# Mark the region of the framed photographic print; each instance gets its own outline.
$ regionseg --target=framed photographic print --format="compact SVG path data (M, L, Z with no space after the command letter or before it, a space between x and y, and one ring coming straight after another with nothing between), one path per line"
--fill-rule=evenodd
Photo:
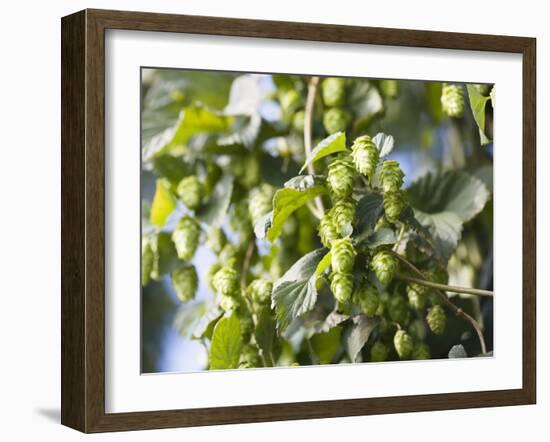
M87 10L62 18L62 423L85 432L96 432L529 404L536 399L535 304L536 259L535 216L535 40L531 38L96 10Z

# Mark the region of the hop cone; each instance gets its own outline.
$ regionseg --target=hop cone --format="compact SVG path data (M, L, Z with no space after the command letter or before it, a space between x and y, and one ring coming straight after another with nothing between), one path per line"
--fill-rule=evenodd
M335 222L329 211L327 212L320 221L318 230L319 232L319 236L323 245L326 247L330 247L332 242L339 237L339 231Z
M198 178L197 176L193 175L184 178L180 181L177 187L177 193L179 197L186 206L191 210L197 209L200 205L204 196L204 186Z
M295 113L293 117L292 124L293 128L297 131L299 132L303 132L304 131L305 123L305 111L301 110Z
M383 95L388 98L395 98L398 94L398 82L395 80L381 80L380 83L380 89Z
M150 241L146 238L142 238L142 247L141 251L142 255L141 265L142 279L142 285L144 286L148 283L152 269L153 271L154 264L154 253L152 249Z
M188 260L192 258L198 245L200 233L200 226L194 219L186 215L187 216L182 217L172 234L172 239L175 245L178 257L183 260Z
M346 84L346 80L342 78L334 78L333 77L324 79L321 85L322 95L324 104L328 107L341 106L343 105L345 100Z
M356 206L355 201L351 198L347 198L336 201L336 202L329 212L330 216L332 219L338 233L338 234L342 234L346 228L354 223L356 211Z
M337 301L344 303L349 302L353 289L353 277L351 273L332 272L331 277L331 289L333 294Z
M438 305L434 305L429 311L426 317L427 322L430 329L434 334L439 335L443 334L445 330L447 320L446 315L442 307Z
M218 300L219 305L221 309L227 312L236 310L239 306L239 304L238 300L234 297L220 294Z
M272 203L271 192L267 186L263 186L261 187L256 187L250 191L249 202L249 214L254 226L261 218L264 215L272 210Z
M249 342L251 337L254 330L254 323L250 312L245 303L240 303L235 310L236 314L240 321L241 333L244 342Z
M229 219L231 229L240 236L241 240L244 240L252 235L253 228L249 217L249 213L248 206L245 199L234 205L233 212Z
M379 152L377 147L368 135L357 137L352 146L352 153L351 153L356 170L360 173L367 176L370 180L373 176L379 161Z
M212 161L208 161L206 168L206 176L204 182L204 186L205 194L208 195L210 194L218 182L222 174L222 170L217 164Z
M404 174L400 167L398 162L393 160L387 160L383 161L378 172L378 179L382 188L384 192L396 191L400 189L403 183Z
M238 257L238 250L235 245L228 242L221 251L218 256L219 262L224 266L232 267L236 264Z
M225 296L235 296L238 294L239 284L239 279L236 270L230 267L223 267L213 276L213 285L218 293Z
M465 104L463 94L462 86L450 84L444 84L442 90L441 96L441 100L442 108L444 113L451 117L460 117L464 114Z
M351 159L347 156L341 155L329 164L328 169L327 182L332 195L336 199L341 199L349 197L352 194L355 171Z
M415 360L426 360L431 358L430 350L426 344L421 343L414 346L412 357Z
M388 355L388 348L382 343L378 341L373 344L373 345L370 351L370 361L373 362L382 362L386 360Z
M407 321L409 314L409 310L407 301L403 297L399 296L395 296L390 300L389 309L389 315L392 321L403 325Z
M252 300L259 305L264 305L270 303L273 286L273 282L260 278L252 281L248 287L248 293Z
M393 191L384 193L383 200L384 210L388 221L392 222L396 222L401 214L406 205L405 193L401 190L396 190L398 191Z
M407 285L407 292L409 303L412 308L416 310L422 310L427 302L428 295L426 287L416 283L411 283Z
M331 263L333 271L347 273L351 272L354 264L357 253L353 244L350 238L344 238L342 239L334 240L332 244L331 253Z
M371 266L377 277L380 282L384 285L388 285L392 280L398 268L398 263L394 257L388 252L383 250L377 253L374 257L371 263Z
M239 368L253 368L262 366L260 355L257 346L250 344L243 346L241 351L241 355L239 361Z
M324 112L323 119L323 125L325 129L328 134L332 134L341 131L345 131L347 126L351 120L351 116L349 112L344 109L336 107L333 107Z
M221 269L221 265L218 263L213 263L209 268L205 274L205 279L208 285L213 292L217 292L213 284L213 279L215 274Z
M285 114L291 114L300 106L301 102L301 97L298 91L294 89L288 89L279 95L279 101L282 109Z
M363 284L354 294L354 303L358 305L364 313L368 316L373 316L377 313L380 302L377 289L373 286L368 284Z
M227 243L227 239L225 234L222 228L218 227L211 227L207 233L207 240L206 244L211 248L214 253L219 254Z
M394 346L400 359L406 359L410 356L413 349L413 341L411 337L403 330L399 330L395 333L393 343L394 341Z
M172 283L179 300L183 303L185 303L193 299L198 285L198 278L195 267L191 265L185 265L175 269L172 273Z

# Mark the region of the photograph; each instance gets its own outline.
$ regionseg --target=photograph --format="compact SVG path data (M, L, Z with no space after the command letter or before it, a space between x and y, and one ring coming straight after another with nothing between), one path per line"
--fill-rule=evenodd
M493 356L493 117L496 90L493 84L472 84L426 80L332 77L311 74L253 73L141 67L141 230L135 241L141 241L141 371L147 373L286 367L485 357Z

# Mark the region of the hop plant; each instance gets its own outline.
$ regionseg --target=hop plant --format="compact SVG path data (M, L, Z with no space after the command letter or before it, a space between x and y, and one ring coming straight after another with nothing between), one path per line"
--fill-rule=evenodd
M250 217L254 226L264 215L272 210L271 192L268 186L262 186L253 189L250 191L249 200L249 204L248 208Z
M441 99L442 108L444 113L448 116L458 118L462 116L465 108L465 104L463 94L462 86L451 84L445 83L442 88Z
M292 124L293 128L297 131L299 132L303 132L304 131L305 123L305 111L301 110L295 113L293 117Z
M407 302L403 297L399 296L395 296L391 298L389 305L389 315L392 321L399 324L405 324L409 316L409 310Z
M211 248L214 253L219 254L223 249L227 243L227 238L222 228L214 226L209 229L207 233L207 245Z
M345 198L337 201L330 210L329 213L338 234L343 234L347 227L352 225L354 221L356 212L356 205L355 201L351 198Z
M328 134L332 134L341 131L345 131L351 119L351 114L344 109L337 107L333 107L324 112L323 119L323 125L325 129Z
M236 265L238 257L238 250L236 246L230 243L227 243L220 252L218 256L219 262L224 266L233 267Z
M443 309L440 305L434 305L428 312L426 318L428 325L430 329L434 334L439 335L443 334L445 330L447 320L446 315Z
M335 222L332 215L328 211L320 221L318 230L319 234L322 244L326 247L330 247L333 241L339 237L339 231Z
M380 90L385 97L389 98L393 98L397 97L398 93L398 82L395 80L381 80L379 84L380 86Z
M184 265L179 267L172 272L172 283L179 300L183 303L186 303L194 298L198 285L198 278L196 270L193 265Z
M344 238L342 239L334 240L332 244L331 253L331 264L333 271L337 272L348 273L352 270L357 253L353 244L350 238Z
M386 160L382 162L382 163L378 172L378 179L381 186L384 192L389 192L396 191L400 189L403 183L404 174L400 167L398 162L394 160Z
M386 192L383 197L383 202L385 214L388 221L393 223L397 221L403 210L406 206L406 199L405 194L403 190L398 190L396 191Z
M239 304L235 310L235 312L240 321L241 335L243 342L249 342L251 338L252 334L254 330L254 322L251 314L246 304L247 303L239 303Z
M178 257L183 260L190 260L194 255L198 245L200 234L200 227L196 220L187 215L182 217L172 234L172 239L175 245Z
M380 302L377 289L373 286L369 284L364 284L359 287L354 294L354 303L358 305L364 313L368 316L375 316L378 310Z
M345 100L346 86L346 80L342 78L337 78L331 77L323 80L321 84L322 95L324 104L329 107L343 106Z
M142 241L142 247L141 251L142 257L141 261L142 281L143 286L147 285L150 278L150 275L154 265L154 254L149 239L143 236Z
M248 293L255 304L262 305L269 304L271 297L273 287L273 283L271 281L261 278L252 281L248 287Z
M373 344L373 345L370 350L370 361L373 362L382 362L387 360L388 354L389 353L388 349L386 345L379 341L378 341Z
M426 304L428 296L426 287L416 283L411 283L407 285L407 294L409 303L413 309L418 310L422 310Z
M331 273L331 290L334 296L338 302L343 303L347 303L350 299L352 294L353 288L353 275L350 273L336 272Z
M239 368L253 368L262 366L261 358L257 346L252 344L248 344L242 348L241 353L239 360Z
M230 220L230 226L233 231L239 235L242 241L248 238L252 235L253 230L251 222L249 215L249 211L248 206L246 200L242 200L234 205L232 217L231 215Z
M199 179L196 175L192 175L182 179L179 183L177 187L177 193L182 202L191 210L197 209L200 205L204 196L205 191L203 183Z
M415 360L426 360L431 358L430 350L429 349L427 345L423 343L418 343L420 344L415 345L413 350L412 357Z
M342 199L347 198L352 194L355 175L355 171L351 159L346 155L341 155L331 162L328 167L327 182L332 196L336 199Z
M399 330L395 333L393 342L397 353L400 359L406 359L410 356L413 349L413 341L411 337L403 330Z
M213 279L215 274L221 269L221 265L218 263L214 263L209 267L204 276L206 282L210 288L213 292L217 292L213 284Z
M234 297L238 295L239 283L238 275L236 270L230 267L223 267L213 276L213 285L217 292L221 294L221 295Z
M351 155L357 171L371 179L374 174L379 161L379 150L372 140L369 135L364 135L355 139L351 147L352 151Z
M383 285L387 286L392 280L398 268L398 262L388 251L382 250L376 254L372 260L371 265L372 269L375 273L378 279Z
M292 114L301 104L302 98L298 91L294 89L289 89L279 94L279 102L284 113L287 114Z
M223 295L224 294L219 294L218 301L218 303L221 309L226 312L233 311L234 311L238 308L240 304L237 298L233 296Z

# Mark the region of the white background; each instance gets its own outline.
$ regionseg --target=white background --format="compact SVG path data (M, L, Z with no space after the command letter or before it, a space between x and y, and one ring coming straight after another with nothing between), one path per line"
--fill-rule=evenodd
M542 295L550 290L550 279L542 273L550 257L548 231L541 228L550 221L550 208L543 201L543 190L550 186L549 173L543 174L543 167L550 167L550 154L542 148L550 145L549 130L542 124L550 119L549 86L541 80L550 77L550 36L544 2L523 1L519 9L517 3L462 1L452 7L442 7L441 2L362 2L342 0L328 4L279 0L274 2L217 1L186 2L182 0L132 1L67 1L31 2L22 0L3 9L0 17L2 66L0 73L0 107L2 126L0 187L2 208L0 226L3 234L0 250L3 307L0 328L2 355L0 383L2 424L0 434L4 440L23 440L31 437L50 440L79 440L85 437L59 425L60 359L59 339L60 279L60 38L59 17L85 7L136 10L378 26L536 36L538 40L538 169L539 173L538 246L539 273L538 324L538 405L534 406L305 421L173 430L91 436L97 440L215 440L279 440L286 437L328 440L353 436L362 433L370 438L459 441L522 437L528 431L532 440L545 440L549 434L544 419L550 412L550 385L544 375L549 369L548 342L550 327L541 319L550 304Z
M255 39L181 35L122 31L108 31L106 45L106 186L107 190L106 231L106 386L106 412L121 412L338 399L521 388L521 330L522 307L521 303L522 219L521 174L522 151L516 147L521 145L522 68L520 55L421 49ZM495 281L496 305L494 358L473 358L437 362L430 361L387 364L359 364L343 366L303 367L290 369L223 371L140 376L140 322L139 271L140 249L139 240L140 200L132 198L139 186L139 97L140 65L230 70L245 69L255 72L321 73L325 74L413 79L487 82L496 84L499 105L495 117L495 185L494 216L499 221L495 225ZM512 239L508 231L518 232ZM507 254L501 252L504 243Z

